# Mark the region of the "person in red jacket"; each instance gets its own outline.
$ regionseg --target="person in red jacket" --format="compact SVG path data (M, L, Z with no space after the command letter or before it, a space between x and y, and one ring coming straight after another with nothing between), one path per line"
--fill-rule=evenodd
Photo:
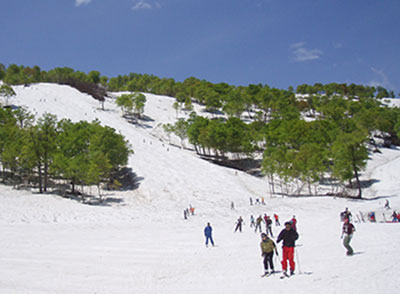
M294 231L297 231L297 220L294 214L292 218L290 221L292 228Z
M293 275L295 270L294 253L295 242L298 238L299 236L297 232L292 228L292 224L290 222L286 222L285 225L285 229L282 230L279 235L277 239L277 243L278 243L283 240L283 246L282 263L281 261L282 266L282 270L285 276L287 276L287 261L289 261L290 269L290 274Z

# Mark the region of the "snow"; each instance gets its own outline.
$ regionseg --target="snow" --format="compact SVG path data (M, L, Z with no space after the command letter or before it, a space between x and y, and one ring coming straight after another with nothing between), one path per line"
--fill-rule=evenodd
M131 125L123 119L113 99L107 99L104 112L96 100L67 86L48 84L35 84L28 87L13 87L17 95L9 102L27 108L38 115L48 112L74 121L98 119L102 124L110 126L122 133L132 144L134 152L129 161L129 165L140 180L138 189L131 191L107 192L107 205L87 205L52 194L40 195L36 191L16 190L0 185L0 293L99 293L264 293L267 289L275 293L338 293L344 291L351 293L388 293L400 290L397 268L400 261L399 224L387 223L355 223L356 231L351 244L358 254L348 258L340 239L341 229L339 214L346 206L354 213L376 211L379 220L384 212L388 219L391 212L383 209L384 202L388 198L393 209L400 210L399 185L400 151L395 149L383 149L381 154L373 154L363 177L374 179L373 185L363 192L369 200L361 201L327 197L294 198L270 196L267 181L235 170L214 165L197 157L193 152L169 145L163 136L161 124L176 121L176 113L172 106L174 98L147 94L147 101L144 114L150 118L140 126ZM260 236L249 228L249 214L257 216L264 213L280 215L281 223L296 215L300 237L298 241L296 276L281 281L278 276L259 278L263 270L259 247ZM208 220L213 227L216 247L205 248L203 230ZM245 227L243 233L233 233L235 221L240 215L245 219ZM183 211L190 203L196 210L196 215L183 221ZM266 205L249 206L249 199L263 196L266 200ZM273 226L275 236L283 228ZM280 270L280 263L274 258L275 268ZM230 209L231 200L235 203L235 210Z

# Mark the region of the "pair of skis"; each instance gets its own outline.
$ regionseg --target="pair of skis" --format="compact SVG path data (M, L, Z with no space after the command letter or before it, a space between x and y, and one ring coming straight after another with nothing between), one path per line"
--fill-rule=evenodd
M293 275L289 275L287 272L283 272L282 277L281 275L280 279L289 278ZM279 273L277 272L269 272L271 273L266 273L260 276L263 277L268 277L272 275Z

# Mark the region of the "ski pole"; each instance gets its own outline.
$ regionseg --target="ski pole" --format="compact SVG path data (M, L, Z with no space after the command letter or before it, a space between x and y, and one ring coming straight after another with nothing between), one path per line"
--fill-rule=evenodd
M300 263L299 255L298 254L297 248L295 246L295 252L298 265L299 270L299 274L302 274Z

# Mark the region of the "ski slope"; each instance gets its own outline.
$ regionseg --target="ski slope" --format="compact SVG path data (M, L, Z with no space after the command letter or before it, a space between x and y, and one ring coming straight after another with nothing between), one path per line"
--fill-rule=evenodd
M103 125L111 126L123 134L132 145L134 152L128 163L139 179L139 188L132 191L106 192L108 200L104 206L87 205L55 195L39 195L36 191L14 190L6 186L0 186L0 293L98 293L263 293L268 291L283 293L388 293L400 290L397 268L400 261L400 224L386 223L355 223L356 231L351 244L358 254L348 258L340 240L341 228L338 215L346 206L354 213L376 211L379 220L384 212L388 216L392 213L382 208L387 198L393 208L400 211L399 184L400 150L385 148L381 154L373 154L363 177L377 180L364 194L370 200L364 201L325 197L300 198L270 197L267 181L234 170L214 165L198 158L193 152L169 145L160 124L174 122L178 117L172 106L174 98L147 94L147 101L144 114L149 118L139 126L131 125L123 118L113 99L107 99L104 112L96 100L70 87L50 84L35 84L28 87L13 87L17 95L9 102L19 106L24 106L39 116L46 112L74 121L98 119ZM263 269L259 246L260 235L249 228L249 215L280 214L281 223L296 215L300 237L298 241L296 275L289 279L280 280L278 275L260 279ZM206 248L204 244L203 228L210 221L214 229L214 239L217 246ZM245 227L243 233L233 233L235 221L240 215L245 219ZM249 197L262 197L266 198L266 205L249 206ZM190 205L196 208L196 215L183 221L183 210ZM273 226L273 231L276 236L282 228ZM280 271L280 264L275 257L275 268ZM231 200L235 203L235 210L230 209Z

